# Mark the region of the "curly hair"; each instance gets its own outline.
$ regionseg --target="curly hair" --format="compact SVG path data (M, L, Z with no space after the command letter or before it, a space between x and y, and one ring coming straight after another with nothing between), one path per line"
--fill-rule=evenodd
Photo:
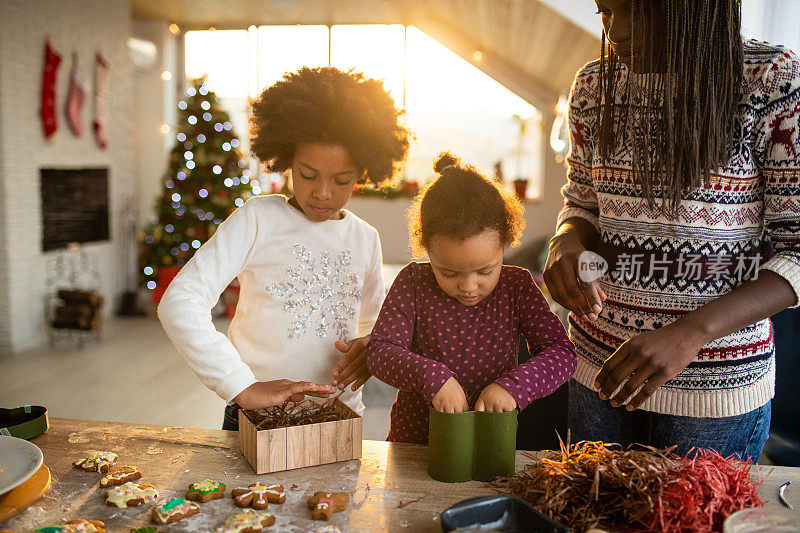
M503 246L517 246L525 224L523 207L518 198L502 189L499 184L480 175L473 166L461 164L459 159L444 151L433 166L438 175L417 196L408 211L410 240L413 253L418 257L425 256L433 235L440 235L459 240L463 240L488 230L497 230Z
M252 153L268 166L271 171L281 172L291 167L296 147L303 143L324 143L344 146L360 169L366 171L366 181L377 185L391 178L400 162L406 157L409 131L398 122L403 112L397 109L393 100L383 87L382 82L351 71L347 73L332 67L303 68L296 72L285 74L283 78L268 88L251 104L250 127L250 142Z

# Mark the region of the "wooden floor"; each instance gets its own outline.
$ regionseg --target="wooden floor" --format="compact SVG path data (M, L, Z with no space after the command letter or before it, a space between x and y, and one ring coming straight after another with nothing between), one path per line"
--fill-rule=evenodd
M225 403L216 394L205 388L185 363L169 340L154 316L129 318L112 318L105 323L100 339L78 348L73 339L63 339L55 345L13 356L0 358L0 407L11 408L28 404L46 406L50 416L191 427L209 429L220 429ZM364 420L364 439L384 440L388 434L389 412L396 390L372 378L365 387L364 400L367 408ZM221 331L227 330L228 320L220 319L214 322Z

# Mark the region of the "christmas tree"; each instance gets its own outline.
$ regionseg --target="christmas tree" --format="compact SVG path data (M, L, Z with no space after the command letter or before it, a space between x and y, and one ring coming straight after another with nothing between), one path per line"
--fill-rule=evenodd
M221 107L221 101L202 79L194 80L186 92L186 97L178 103L179 114L175 145L170 154L162 192L155 205L155 215L141 237L139 261L142 284L154 292L154 301L158 301L175 273L214 232L219 224L237 207L243 205L246 198L260 192L258 181L252 182L246 159L242 156L227 113Z

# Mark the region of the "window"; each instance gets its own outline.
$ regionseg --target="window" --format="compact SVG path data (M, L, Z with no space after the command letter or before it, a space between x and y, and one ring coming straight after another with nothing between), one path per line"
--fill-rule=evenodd
M508 187L518 178L528 179L527 196L535 199L540 193L542 120L540 111L415 27L399 25L342 25L326 26L309 25L305 26L265 26L243 30L186 32L186 77L207 76L210 85L222 99L245 149L247 145L247 98L255 96L282 76L303 66L334 66L343 70L352 69L381 80L398 105L406 110L407 124L415 136L403 174L404 179L423 183L433 175L432 164L439 151L449 150L477 168L485 175L494 176L499 168Z
M287 72L295 71L304 66L311 67L328 66L329 60L329 27L321 25L306 25L304 26L263 26L258 28L257 75L258 85L251 94L254 98L265 88L276 82ZM279 53L271 53L279 50Z

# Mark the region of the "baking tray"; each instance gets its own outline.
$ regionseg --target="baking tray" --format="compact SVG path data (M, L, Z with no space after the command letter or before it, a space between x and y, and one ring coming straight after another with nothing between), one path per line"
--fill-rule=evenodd
M545 515L536 509L526 501L513 496L499 495L473 498L461 501L442 512L440 519L442 530L446 533L452 531L491 531L503 533L570 533L571 529Z

